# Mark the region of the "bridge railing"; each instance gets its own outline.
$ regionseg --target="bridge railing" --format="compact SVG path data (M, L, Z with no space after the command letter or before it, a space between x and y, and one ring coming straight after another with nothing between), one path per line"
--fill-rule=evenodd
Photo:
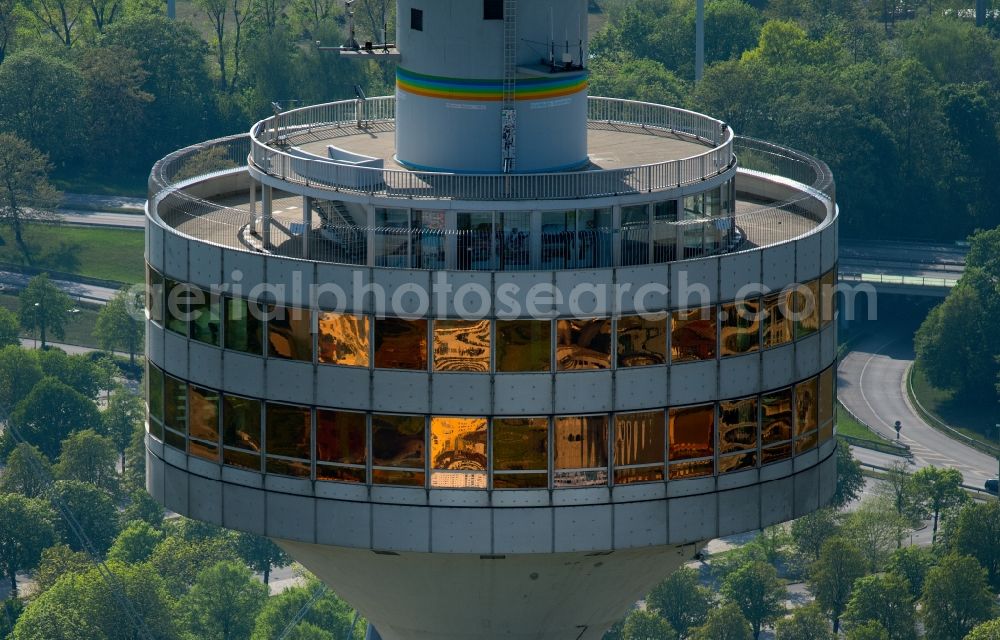
M875 284L930 287L935 288L952 288L958 284L959 279L921 276L911 276L873 273L847 272L841 271L839 275L841 280L851 281Z

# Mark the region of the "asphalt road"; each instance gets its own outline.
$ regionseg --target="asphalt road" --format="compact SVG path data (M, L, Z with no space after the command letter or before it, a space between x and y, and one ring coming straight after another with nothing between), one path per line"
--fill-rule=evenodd
M58 213L62 221L69 224L102 226L103 227L135 229L143 229L145 224L145 217L141 215L98 211L65 209L60 208Z
M840 401L863 421L887 437L895 438L894 423L898 419L902 424L901 441L909 445L914 456L913 463L914 469L931 465L958 468L962 473L966 484L981 488L986 479L997 477L998 463L995 458L970 447L933 428L922 419L912 406L905 390L906 371L914 359L911 336L890 329L875 332L859 342L841 362L838 369L838 392ZM892 461L892 456L854 449L863 462L882 465Z
M53 283L72 298L76 300L97 303L104 303L111 299L118 293L118 289L63 280L52 279ZM10 288L19 290L27 286L31 276L26 274L10 271L0 271L0 285L4 289Z
M946 278L959 278L964 270L964 265L967 248L960 245L945 243L936 244L930 243L881 242L849 239L842 239L839 248L839 268L842 273L861 273Z

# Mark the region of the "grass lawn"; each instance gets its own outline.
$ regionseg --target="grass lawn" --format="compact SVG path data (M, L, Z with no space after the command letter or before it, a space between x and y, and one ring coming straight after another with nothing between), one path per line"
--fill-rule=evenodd
M144 233L140 230L131 230L44 224L31 224L26 226L24 236L33 258L29 264L14 243L12 233L5 227L2 236L3 244L0 248L0 262L26 266L128 283L138 283L144 280Z
M97 339L92 335L97 318L99 306L85 304L77 304L76 308L81 310L73 315L67 326L65 338L60 339L50 335L49 339L58 342L93 348L100 348ZM0 294L0 305L16 314L19 310L19 298L15 295ZM21 336L27 338L37 338L35 334L22 330Z
M965 435L994 447L1000 446L997 437L996 422L996 404L995 399L980 403L955 399L952 392L934 387L917 364L912 367L910 381L912 394L926 412Z
M886 440L873 432L866 426L855 420L842 406L838 408L837 417L837 433L841 435L875 443L885 444Z

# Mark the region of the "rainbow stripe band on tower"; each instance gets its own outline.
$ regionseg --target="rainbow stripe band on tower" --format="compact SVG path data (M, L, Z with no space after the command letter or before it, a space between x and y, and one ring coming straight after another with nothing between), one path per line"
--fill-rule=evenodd
M397 68L397 88L411 94L440 99L488 102L501 102L503 94L503 80L449 78L425 75ZM517 100L522 101L552 99L576 94L588 88L588 73L584 71L579 73L568 73L549 78L526 78L517 80L515 95Z

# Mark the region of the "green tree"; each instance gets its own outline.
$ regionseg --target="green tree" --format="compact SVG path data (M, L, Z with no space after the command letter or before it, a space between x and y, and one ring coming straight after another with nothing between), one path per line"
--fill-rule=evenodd
M53 217L45 210L58 204L60 197L47 178L51 167L46 156L38 151L29 141L10 133L0 132L0 223L8 226L13 232L16 245L26 260L30 261L30 249L24 238L25 225L32 221L47 220ZM5 113L6 107L0 105L0 128L7 127ZM0 85L9 86L4 84L5 71L9 62L0 67ZM5 90L5 98L13 89Z
M830 538L838 533L839 523L835 512L829 508L818 510L793 521L790 530L793 543L798 553L813 562L819 559L823 544Z
M144 407L141 399L135 393L128 389L121 387L112 391L109 397L107 407L102 413L102 433L111 439L118 454L121 467L126 468L126 453L131 443L136 429L140 428L144 415Z
M659 103L680 104L688 89L687 85L660 62L648 59L637 59L627 52L619 52L612 56L595 59L591 65L591 90L597 95Z
M12 345L20 346L20 329L17 316L12 312L5 308L0 308L0 348Z
M977 625L964 640L1000 640L1000 617Z
M56 477L61 480L77 481L90 484L107 492L111 495L115 495L118 488L118 477L114 446L109 438L100 435L90 428L72 434L63 441L62 450L55 468Z
M44 501L25 497L18 494L0 494L0 575L8 579L14 598L18 593L17 577L18 572L30 571L37 567L42 551L53 544L55 536L53 521L54 515Z
M45 592L58 582L62 577L72 574L85 574L93 568L94 562L86 553L75 551L65 544L59 544L42 550L41 558L35 576L36 595Z
M70 480L56 482L51 491L50 500L57 509L62 508L71 515L75 523L97 554L102 555L106 553L119 533L118 511L110 496L105 492L89 484L77 481ZM79 551L88 551L82 539L66 523L62 522L62 539L73 549Z
M264 585L269 584L270 574L273 568L287 567L291 562L291 558L274 543L270 539L250 533L243 532L236 536L236 551L239 556L252 571L262 574Z
M668 622L653 611L635 608L626 617L622 632L622 640L672 640L678 637L676 631L673 630Z
M35 447L26 443L21 443L16 446L7 459L6 467L0 476L0 492L7 493L18 493L29 498L39 498L43 496L52 477L52 466L46 457Z
M916 639L915 618L915 610L905 578L891 574L867 576L860 578L855 582L853 591L844 616L845 620L851 628L873 621L879 623L888 633L890 640L912 640Z
M6 418L19 402L25 398L42 378L43 374L37 360L32 353L17 346L8 346L0 349L0 414Z
M108 555L109 560L116 560L128 564L136 564L147 561L159 543L163 541L165 535L162 531L155 529L145 521L136 521L130 523L119 535L109 550Z
M973 503L963 507L950 527L949 540L954 550L962 554L966 554L976 558L980 565L986 569L991 586L1000 592L1000 505L995 500L980 504Z
M79 430L100 425L100 415L94 403L71 388L53 378L43 378L16 407L10 417L10 426L14 427L25 441L37 447L50 459L55 459L58 455L61 442L71 434Z
M830 623L816 606L804 606L794 610L791 616L780 619L776 624L776 640L833 640L834 636L830 629Z
M164 509L148 494L144 488L140 487L127 492L126 503L121 515L121 521L125 524L138 520L145 522L156 528L161 528L164 520Z
M87 139L91 145L100 145L105 161L102 170L125 174L135 171L129 164L133 156L128 150L133 141L145 137L144 129L150 126L147 120L147 107L153 102L153 96L142 88L148 76L134 52L122 46L87 47L78 52L77 64L83 80L82 99L83 114L86 120ZM129 348L134 336L121 334L122 347ZM94 5L110 4L121 0L89 0ZM95 334L103 342L99 317ZM135 328L128 328L129 333L135 333Z
M41 152L58 167L79 157L84 134L79 124L82 78L74 66L57 55L51 55L36 47L23 49L8 56L0 70L0 86L5 86L4 100L0 102L0 130L9 132L38 151L32 153L29 174L33 176L45 176L48 164L36 155ZM59 201L50 187L36 190L39 205ZM45 110L38 109L38 104L47 104ZM4 153L18 151L14 148Z
M698 571L688 567L682 567L656 586L646 598L647 605L655 610L665 619L681 638L687 637L691 628L704 624L712 603L712 594L710 590L700 585Z
M148 561L165 580L172 595L176 597L182 596L190 587L201 572L221 562L235 562L239 561L228 539L223 537L199 540L188 540L180 536L169 535L157 545Z
M20 22L21 15L18 7L18 3L13 0L0 0L0 64L2 64L12 44ZM4 637L1 633L0 637Z
M66 47L71 47L76 41L76 31L81 18L87 9L84 0L31 0L26 3L26 7L42 27L56 38L58 42Z
M206 640L236 640L248 637L253 630L254 622L266 602L268 595L267 587L254 579L249 570L242 566L229 562L220 562L198 574L195 582L180 603L182 610L186 612L188 629L197 636Z
M101 386L100 374L94 362L85 355L69 355L60 349L35 350L34 355L38 360L44 375L55 378L88 398L96 397Z
M336 639L351 637L360 640L364 637L365 621L355 619L355 612L343 601L313 578L309 579L305 586L293 587L268 600L256 621L251 640L271 640L277 637L305 606L307 602L314 601L308 608L300 625L311 625L329 632Z
M96 568L84 574L70 574L57 581L53 586L31 602L18 621L11 640L76 640L81 638L107 640L128 640L139 637L150 637L156 640L181 640L173 605L162 579L147 565L126 565L112 561L107 567L113 577L107 580ZM121 604L112 589L118 592L119 596L128 600L136 618L144 624L148 636L139 636L137 622Z
M758 561L752 561L737 569L726 578L722 587L722 593L726 599L736 604L752 627L755 640L759 637L762 627L773 622L785 612L784 601L787 592L783 583L778 578L774 566Z
M878 495L883 496L889 505L891 504L900 522L909 522L913 525L919 518L919 509L914 505L915 497L912 476L905 463L898 462L891 465L884 474L882 480L877 489Z
M851 542L843 538L835 537L823 543L819 558L810 568L808 585L821 609L828 614L835 633L839 631L840 619L850 600L855 581L864 575L866 563L861 551Z
M849 447L842 443L837 447L837 482L835 494L831 500L829 506L835 509L840 509L859 497L864 487L865 481L859 463L852 457Z
M868 572L880 571L892 550L898 547L902 533L909 522L896 514L890 501L883 497L876 497L863 500L861 505L847 517L844 526L845 534L857 543L868 564Z
M915 495L918 504L933 517L932 542L936 542L936 538L941 514L962 505L968 500L968 496L961 487L963 478L961 472L952 468L939 468L932 466L928 466L915 473L913 477Z
M948 640L965 637L975 626L990 619L996 612L994 597L989 590L986 573L973 557L950 554L943 558L938 565L930 570L927 576L921 600L922 612L927 640Z
M0 603L0 638L7 638L12 632L17 620L22 612L24 606L21 600L16 598L8 598Z
M881 624L875 621L870 621L854 627L847 631L846 640L891 640L890 635Z
M735 603L725 603L720 606L713 608L709 613L704 625L693 630L691 640L751 640L753 636L752 626Z
M905 578L910 586L911 594L915 599L919 597L923 590L925 578L935 561L933 553L930 549L916 546L909 546L895 550L889 559L887 569L892 572Z
M47 273L32 278L19 296L20 303L19 322L24 329L33 332L38 330L42 349L45 349L49 332L61 340L65 334L65 326L68 321L72 302L68 296L51 283Z
M110 351L121 349L129 354L130 366L135 367L135 356L142 344L144 333L144 323L141 315L135 312L142 309L142 302L137 300L135 294L123 289L103 307L99 313L95 326L94 333L103 349Z

